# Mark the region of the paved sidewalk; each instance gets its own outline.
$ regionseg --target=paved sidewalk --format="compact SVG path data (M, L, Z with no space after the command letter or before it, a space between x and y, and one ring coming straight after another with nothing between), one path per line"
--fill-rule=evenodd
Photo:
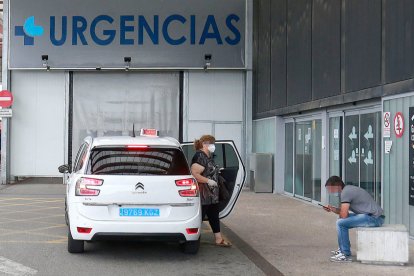
M348 263L333 263L329 261L330 250L337 248L335 224L336 216L325 212L319 207L304 201L280 195L268 194L258 194L247 191L243 191L231 215L223 220L223 233L235 244L231 250L226 248L216 257L224 260L222 275L262 275L262 271L269 275L384 275L414 275L414 241L410 239L410 264L406 266L390 266L366 265L358 262ZM57 184L33 184L29 182L0 187L0 194L4 200L18 197L22 200L28 197L36 198L35 202L30 204L59 204L50 208L57 208L57 215L60 215L57 226L64 226L62 209L63 203L50 200L55 198L63 200L65 186ZM45 234L53 236L53 243L47 243L59 248L54 250L65 253L66 230L57 227L54 234L51 230L46 233L27 233L20 238L25 241L31 238L27 234L35 235L39 241L48 238ZM211 251L210 245L211 233L206 233L201 252L191 261L198 264L199 259L211 258L207 253ZM24 263L37 269L37 263L24 259L20 260L22 245L17 248L14 256L12 250L8 250L2 244L3 254L7 251L10 258ZM356 252L355 243L355 230L351 230L351 240L354 257ZM42 221L42 223L56 223L56 218L51 221ZM9 238L7 246L13 245L13 240ZM216 261L212 260L211 264L217 266ZM24 218L20 218L17 222L24 222ZM205 275L202 269L198 275ZM180 253L175 258L183 258ZM26 227L15 226L22 230ZM31 245L26 241L23 246ZM24 204L18 204L22 209ZM157 256L162 253L156 252Z
M281 195L269 194L258 194L248 191L243 191L232 213L222 221L227 227L284 275L410 275L414 275L414 241L410 239L410 262L408 266L390 266L362 264L356 261L352 263L333 263L329 261L330 251L337 248L335 224L336 215L324 211L319 207L304 201ZM356 257L355 230L350 230L351 242L354 260Z

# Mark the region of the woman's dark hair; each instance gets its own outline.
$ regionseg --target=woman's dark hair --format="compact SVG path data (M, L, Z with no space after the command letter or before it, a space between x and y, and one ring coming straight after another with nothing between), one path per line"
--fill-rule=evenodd
M215 139L214 136L208 135L204 135L199 138L201 139L196 139L194 142L194 148L197 150L199 150L203 148L203 143L209 142L207 143L213 144L215 143Z
M331 176L331 178L330 176L326 182L325 187L330 186L341 186L343 189L345 185L340 177L336 176Z

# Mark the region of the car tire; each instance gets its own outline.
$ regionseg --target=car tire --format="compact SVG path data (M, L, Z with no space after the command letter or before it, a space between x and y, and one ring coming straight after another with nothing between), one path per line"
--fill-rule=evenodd
M84 241L82 240L74 240L71 234L70 230L68 230L68 244L67 248L69 253L83 253L84 251Z
M198 240L194 241L188 241L181 244L181 249L184 253L189 254L196 254L198 252L200 245L200 237Z

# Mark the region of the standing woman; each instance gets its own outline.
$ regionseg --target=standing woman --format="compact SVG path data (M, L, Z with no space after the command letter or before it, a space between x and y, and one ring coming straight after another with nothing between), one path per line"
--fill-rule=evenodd
M202 208L202 219L207 215L210 225L215 236L215 244L219 246L230 247L231 243L223 239L220 231L219 208L219 195L218 178L219 170L214 161L212 156L215 150L215 138L210 135L204 135L199 139L194 141L194 145L196 152L192 160L191 170L199 185Z

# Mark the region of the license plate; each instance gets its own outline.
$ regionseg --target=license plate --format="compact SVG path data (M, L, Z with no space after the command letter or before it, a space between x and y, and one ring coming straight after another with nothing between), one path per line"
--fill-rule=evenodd
M159 209L151 208L120 208L119 211L119 215L122 216L130 216L149 217L156 217L160 216L160 214Z

